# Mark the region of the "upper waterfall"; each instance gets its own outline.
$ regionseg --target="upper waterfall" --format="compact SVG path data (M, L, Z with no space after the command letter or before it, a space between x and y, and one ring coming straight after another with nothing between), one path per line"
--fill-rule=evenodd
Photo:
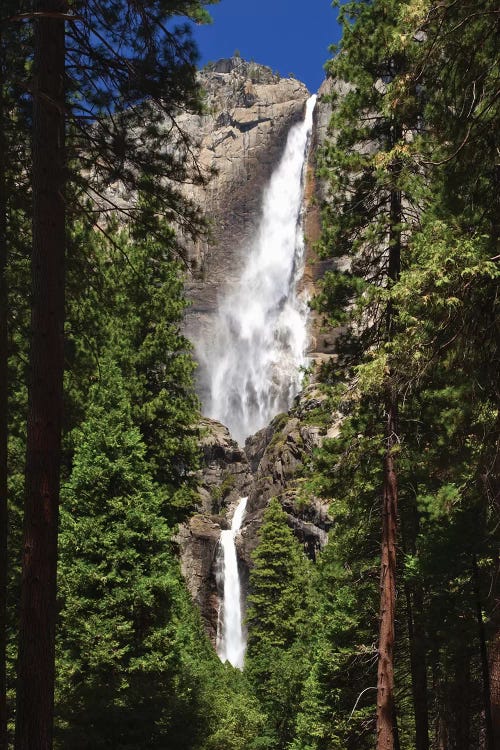
M303 268L304 243L301 218L303 172L316 97L312 95L307 103L304 121L293 126L289 133L283 155L263 195L261 219L255 238L247 250L247 259L240 278L233 288L219 302L214 338L198 347L198 354L203 360L209 375L209 402L204 405L204 411L211 417L224 423L239 442L263 427L278 413L288 409L300 386L301 370L305 364L307 301L298 296L296 287Z

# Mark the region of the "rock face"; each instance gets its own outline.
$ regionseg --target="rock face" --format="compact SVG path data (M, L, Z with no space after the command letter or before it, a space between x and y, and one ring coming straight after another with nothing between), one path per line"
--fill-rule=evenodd
M200 508L202 512L210 514L219 514L225 512L227 508L235 504L240 497L248 495L253 479L248 460L244 452L236 442L232 439L228 429L220 423L214 420L204 418L201 423L201 432L202 468L199 473Z
M214 643L216 639L219 603L219 594L217 588L217 551L221 530L229 528L227 513L233 510L240 497L248 494L253 479L245 453L231 437L227 428L214 420L203 419L200 426L201 440L202 466L198 473L199 489L199 512L179 528L176 540L178 546L182 572L191 595L199 608L206 632Z
M186 190L188 196L202 207L211 222L211 239L187 247L190 270L187 287L187 296L192 303L185 320L185 332L194 344L202 338L209 336L219 294L237 277L245 256L245 249L253 238L260 215L263 190L282 154L287 134L292 124L302 118L309 93L305 85L293 78L280 78L268 68L235 57L212 64L200 72L200 81L206 92L206 114L202 116L185 115L179 118L179 124L191 137L195 144L200 169L207 179L206 187L188 186Z
M247 440L244 450L232 439L227 428L213 420L204 419L202 423L202 467L199 472L199 512L180 528L176 540L178 545L182 569L189 591L200 610L205 629L214 644L216 640L220 592L218 586L217 552L221 530L229 528L229 521L240 497L248 496L247 510L237 543L242 589L246 591L253 550L258 544L258 534L264 511L271 497L277 497L286 512L289 525L312 559L325 544L332 521L328 514L328 506L318 498L308 498L306 502L301 495L301 474L309 459L314 448L320 445L326 436L331 436L331 427L314 423L314 413L324 406L325 397L313 385L300 394L290 412L278 415L269 426ZM336 421L333 414L330 422Z
M333 92L333 86L330 79L326 79L318 91L318 98L314 114L314 122L307 169L304 202L305 215L304 230L306 241L306 253L304 273L302 283L311 298L318 292L318 283L326 272L334 267L334 263L331 259L325 260L320 258L314 248L321 235L321 207L328 198L326 185L317 177L318 158L327 136L328 126L332 113L332 106L328 98ZM309 344L307 354L314 361L319 364L335 355L334 349L339 330L331 329L325 326L321 314L311 309L309 320Z
M290 127L303 117L305 103L309 95L306 86L292 78L281 79L268 68L233 58L219 61L200 73L201 82L207 92L206 113L203 117L187 116L181 123L197 144L198 161L209 182L203 189L192 185L187 191L189 197L200 204L212 221L212 239L189 248L190 276L187 290L191 303L184 330L194 344L211 335L219 295L237 278L260 217L263 190L281 156ZM279 415L265 428L247 440L244 451L232 438L224 426L209 419L203 420L201 444L203 466L199 474L199 513L181 528L177 537L182 567L190 592L200 609L207 633L215 644L220 593L217 589L217 548L221 530L229 527L229 521L240 497L248 496L247 510L237 542L242 583L245 590L264 511L271 497L278 498L287 514L289 525L312 559L325 544L331 523L327 505L318 498L304 498L303 477L313 450L335 432L336 415L325 415L325 397L314 384L304 389L289 412ZM312 246L320 237L320 205L326 197L325 189L316 176L317 155L326 135L332 107L322 97L330 92L326 82L319 93L306 177L304 205L306 245L306 266L302 283L311 296L317 291L318 281L330 265L316 256ZM311 314L309 355L318 362L331 357L337 332L325 333L320 315ZM203 380L201 376L200 392L203 396Z
M247 440L245 450L254 471L254 481L250 492L245 521L242 530L242 540L239 551L247 565L251 567L251 555L258 542L258 533L262 520L263 513L271 497L277 498L287 513L289 525L312 559L326 543L332 520L328 514L328 505L317 498L304 498L301 492L302 475L314 449L320 446L327 434L327 427L314 423L314 417L305 419L306 415L324 405L325 397L313 384L298 394L294 407L287 413L278 415L269 426Z

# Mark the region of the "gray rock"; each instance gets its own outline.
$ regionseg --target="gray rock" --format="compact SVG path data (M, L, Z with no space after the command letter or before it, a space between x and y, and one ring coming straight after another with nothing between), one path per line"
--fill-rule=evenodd
M182 573L186 581L187 587L193 599L200 611L205 630L214 644L216 639L219 602L217 591L216 576L216 555L221 529L221 525L214 520L202 515L194 515L189 522L180 527L175 539L178 547Z
M244 451L232 438L227 427L214 420L203 418L201 424L202 435L200 443L202 455L202 466L198 473L200 500L200 510L207 514L217 514L225 511L229 505L233 504L241 497L247 496L253 480L251 469Z
M282 154L288 132L292 124L302 117L309 93L305 85L293 78L280 78L268 68L236 58L215 62L200 73L200 81L206 92L206 113L202 118L183 114L178 121L197 145L195 151L200 168L206 179L206 186L188 185L185 190L187 196L200 206L211 222L211 238L194 243L186 242L190 270L187 285L187 295L191 303L185 319L185 332L195 346L211 337L218 299L237 277L245 258L246 249L254 236L260 216L263 190ZM202 394L205 382L204 363L200 361L199 374L199 389Z

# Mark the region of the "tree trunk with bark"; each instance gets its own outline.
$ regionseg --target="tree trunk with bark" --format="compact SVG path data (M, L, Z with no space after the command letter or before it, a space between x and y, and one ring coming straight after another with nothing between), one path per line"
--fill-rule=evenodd
M15 745L16 750L49 750L52 746L55 644L57 547L64 361L63 354L65 230L65 166L64 143L65 104L64 85L65 63L65 21L61 16L67 9L65 0L36 0L35 19L33 138L33 168L32 177L33 199L32 298L29 401L28 410L24 530Z
M396 440L397 408L393 396L388 394L387 413L387 449L384 461L384 475L382 521L382 540L380 590L380 623L377 690L377 750L395 750L394 738L393 717L395 713L394 698L394 667L393 662L395 635L396 552L397 510L398 492L393 450Z

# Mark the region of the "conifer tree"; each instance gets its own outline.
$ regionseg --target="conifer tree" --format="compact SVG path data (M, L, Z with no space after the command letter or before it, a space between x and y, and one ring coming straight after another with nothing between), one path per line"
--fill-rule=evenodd
M308 561L288 526L286 516L278 500L272 498L264 514L257 547L253 555L253 567L250 575L247 617L248 631L248 648L245 668L256 693L269 716L274 747L284 749L293 737L296 712L300 701L301 685L307 661L307 646L305 639L308 603Z
M335 135L334 143L325 151L323 169L331 184L331 199L325 213L325 241L329 250L338 255L349 253L351 271L326 277L325 292L327 296L340 286L355 293L359 311L360 338L365 348L378 346L393 339L396 314L389 291L399 277L405 241L405 233L415 220L415 196L409 189L414 177L404 160L405 142L417 125L416 97L402 96L396 106L387 106L387 93L406 72L406 54L397 37L397 16L400 3L382 0L369 5L348 2L340 11L345 30L340 52L328 68L340 87L347 85L347 90L338 99L331 126ZM382 517L379 658L377 711L378 723L378 750L392 750L395 746L394 664L396 573L396 549L398 492L395 461L399 441L398 414L398 397L390 361L379 362L381 398L385 406L386 431L382 491Z
M155 179L163 214L193 233L201 228L196 212L171 185L184 179L193 166L186 136L176 127L175 110L180 105L199 106L194 64L196 53L187 28L169 29L167 23L174 13L202 19L202 3L185 1L174 8L161 2L148 6L147 13L128 3L78 3L70 8L63 0L39 0L31 13L15 17L34 21L33 169L32 174L33 213L31 382L28 421L22 603L16 721L16 748L51 748L53 660L58 507L62 413L65 243L65 211L69 190L67 165L73 165L73 196L84 194L102 198L105 212L117 207L102 194L102 186L117 178L130 193ZM170 151L163 148L162 138L170 131L176 134L170 141ZM64 146L68 119L72 123L69 150ZM151 124L138 133L137 127L147 121Z
M335 141L324 155L324 175L333 177L331 202L325 211L325 245L333 255L351 255L349 273L327 276L323 300L330 309L353 302L357 322L340 354L356 398L340 406L359 417L365 409L384 402L387 382L405 399L399 405L400 439L393 448L398 457L400 513L405 560L399 571L406 595L409 649L413 686L416 748L429 748L429 728L435 731L434 743L452 747L476 747L482 731L488 748L494 746L488 718L491 689L485 655L488 633L494 634L495 592L491 549L498 517L494 500L497 490L498 378L491 374L498 369L498 336L495 322L498 296L497 219L494 163L498 129L498 66L498 23L492 4L486 1L479 4L388 2L344 6L353 23L345 28L342 51L330 68L345 96L338 97L333 122ZM390 186L400 191L400 220L391 225L388 195L397 198ZM390 270L391 250L400 243L401 279ZM399 635L399 674L406 646L403 634ZM399 63L380 76L379 62ZM433 684L426 685L427 667L432 669ZM386 126L399 126L395 141ZM481 593L488 590L493 594L490 601Z
M62 606L59 646L59 713L61 720L60 743L67 748L90 748L104 747L128 748L146 744L150 747L164 747L166 743L175 743L176 734L183 731L187 747L190 736L199 731L195 723L197 695L190 687L181 670L175 608L179 606L178 582L170 549L170 533L164 517L162 492L154 484L140 432L132 423L130 406L122 375L111 359L104 357L101 363L101 380L92 388L86 419L73 436L76 446L72 474L63 492L60 569L60 595ZM187 718L190 727L182 727Z

